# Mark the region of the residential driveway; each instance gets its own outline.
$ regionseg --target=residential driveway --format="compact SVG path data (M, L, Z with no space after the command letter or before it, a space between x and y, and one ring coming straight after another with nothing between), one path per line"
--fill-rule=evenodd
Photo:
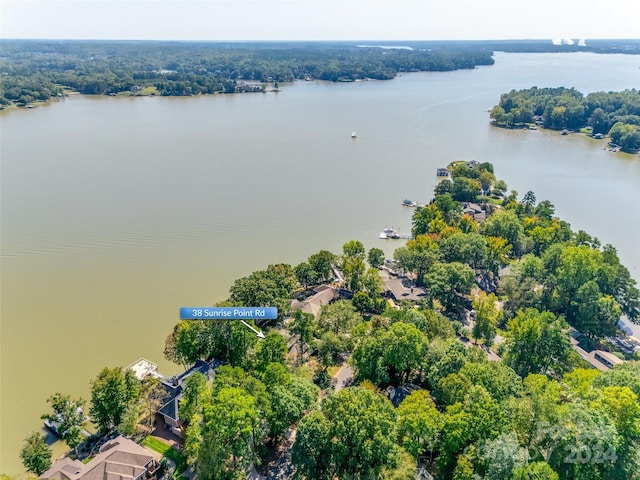
M346 387L350 385L352 380L355 373L352 367L345 363L341 367L338 371L333 378L332 383L334 386L334 390L337 392Z

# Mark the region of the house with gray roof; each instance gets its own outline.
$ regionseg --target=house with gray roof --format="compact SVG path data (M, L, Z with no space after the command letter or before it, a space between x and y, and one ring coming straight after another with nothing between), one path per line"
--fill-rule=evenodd
M303 301L293 300L291 303L291 311L294 312L300 310L306 313L309 313L317 317L322 307L334 301L338 296L337 290L329 285L321 285L313 289L315 293L311 296Z
M39 480L144 480L156 472L158 465L151 453L136 443L122 436L120 436L103 444L96 456L86 464L76 460L65 458L57 462L48 470L39 476Z
M471 216L475 221L480 222L486 220L486 213L484 209L480 205L470 202L463 202L462 204L463 210L463 214Z
M206 376L209 380L213 379L216 369L225 363L217 359L213 359L207 362L202 360L197 360L192 367L181 374L170 378L164 378L160 381L166 392L166 396L162 406L158 412L163 417L165 424L169 426L173 433L178 434L181 423L178 410L180 399L181 401L185 380L197 372L201 373Z
M405 300L419 301L427 297L427 291L422 287L415 286L415 283L406 277L396 278L390 277L383 280L384 290L384 295L391 298L396 301Z

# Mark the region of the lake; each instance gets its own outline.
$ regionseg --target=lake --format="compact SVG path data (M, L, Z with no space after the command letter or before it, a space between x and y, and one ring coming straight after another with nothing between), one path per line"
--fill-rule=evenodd
M501 130L490 126L487 110L497 103L501 93L520 88L572 86L584 93L640 87L640 56L581 54L495 54L496 65L466 71L403 74L394 80L336 84L314 81L282 85L279 93L181 98L75 96L32 110L1 112L1 227L0 472L17 475L23 470L17 454L27 433L42 428L41 414L47 411L46 399L56 391L89 399L89 383L103 367L126 366L143 356L159 364L162 373L173 374L180 369L163 359L164 340L178 320L180 306L210 304L226 298L232 281L275 262L297 264L322 248L339 253L344 242L359 238L367 248L382 247L389 256L402 242L378 240L378 233L386 226L409 232L412 211L399 204L406 198L427 203L437 182L436 169L458 159L493 162L497 176L522 195L531 189L539 200L551 200L559 217L615 246L634 279L640 279L640 255L637 248L640 231L640 157L603 151L604 142L577 135L561 136L558 132Z

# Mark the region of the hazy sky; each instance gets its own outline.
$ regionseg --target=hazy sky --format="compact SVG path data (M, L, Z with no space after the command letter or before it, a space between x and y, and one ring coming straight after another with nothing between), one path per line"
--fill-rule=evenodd
M0 0L0 38L15 38L231 40L366 40L379 39L396 40L542 38L640 38L640 0L317 0L14 0Z

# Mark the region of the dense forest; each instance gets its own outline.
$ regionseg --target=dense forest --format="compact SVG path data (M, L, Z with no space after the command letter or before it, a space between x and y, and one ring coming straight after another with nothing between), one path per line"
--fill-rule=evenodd
M281 318L256 325L267 333L263 340L236 321L181 320L166 339L165 358L185 366L214 358L222 362L212 381L199 373L188 377L179 406L183 449L172 454L177 461L176 479L187 466L201 479L244 479L251 468L277 478L324 479L414 479L417 467L442 480L640 480L640 363L637 353L622 352L616 345L617 321L623 313L636 322L640 314L640 293L626 268L619 261L616 250L554 216L554 205L548 200L538 202L533 191L521 196L496 177L490 163L458 162L450 166L451 176L437 185L431 204L415 208L412 239L396 250L392 261L378 247L367 251L357 239L346 242L340 255L322 249L297 265L275 264L232 283L229 298L217 305L277 306ZM157 391L151 382L138 384L130 374L119 368L103 370L92 383L91 416L104 434L119 431L135 438L148 434L141 426ZM425 294L418 298L389 300L383 294L383 269L392 278L403 278ZM29 469L39 474L51 464L45 447L34 453L34 435L26 439L22 457ZM316 286L335 288L336 298L310 313L295 307L318 291ZM620 359L613 369L592 369L579 351L604 350ZM105 403L105 392L119 391L119 405ZM52 406L62 403L77 411L69 397L51 397ZM467 211L481 209L487 217L479 222ZM339 372L351 371L353 378L343 383ZM66 442L74 449L77 437Z
M585 96L574 88L533 88L502 94L498 105L494 106L490 114L492 121L498 126L516 128L535 123L541 124L545 128L557 130L579 130L585 127L592 136L608 135L613 143L621 147L622 151L633 152L640 150L640 91L635 89L618 92L594 92Z
M0 105L18 104L24 106L36 100L45 100L70 90L86 94L151 94L184 96L201 94L242 92L248 88L243 82L288 82L297 79L318 79L337 82L365 79L389 80L402 71L444 71L473 68L478 65L493 65L492 52L478 46L460 46L448 44L437 44L430 48L394 48L360 47L335 43L254 43L81 41L45 41L3 40L0 62Z

